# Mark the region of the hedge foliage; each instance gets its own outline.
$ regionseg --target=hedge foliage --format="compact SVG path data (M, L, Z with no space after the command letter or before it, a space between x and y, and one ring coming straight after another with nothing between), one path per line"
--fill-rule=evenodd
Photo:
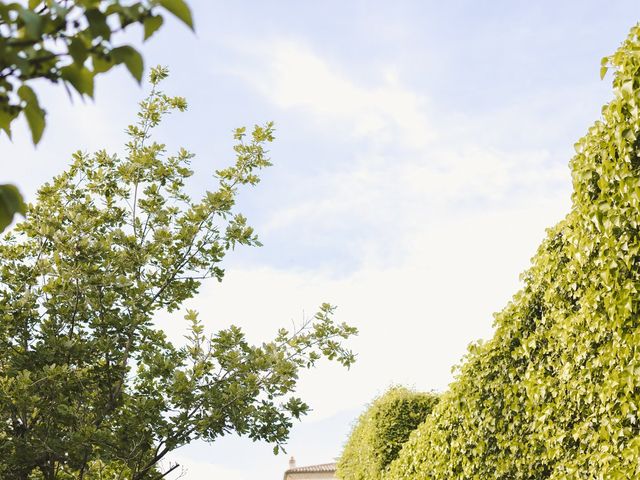
M386 468L397 456L400 450L411 434L428 416L438 401L438 395L431 393L417 393L402 387L393 387L383 395L376 399L360 417L355 425L338 464L337 472L338 478L346 480L366 480L379 479Z
M387 479L512 479L640 479L640 425L638 421L640 401L640 171L640 25L636 25L618 51L602 61L602 76L612 67L614 99L602 109L602 116L576 145L576 156L570 161L574 187L571 212L557 225L551 229L523 277L524 287L495 319L496 334L490 341L472 346L459 372L458 378L426 421L415 431L390 469Z

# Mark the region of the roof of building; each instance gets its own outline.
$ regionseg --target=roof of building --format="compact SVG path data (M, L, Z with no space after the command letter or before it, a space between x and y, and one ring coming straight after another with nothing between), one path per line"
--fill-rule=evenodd
M305 473L334 472L336 469L336 463L326 463L322 464L307 466L297 467L288 469L284 474L295 473Z

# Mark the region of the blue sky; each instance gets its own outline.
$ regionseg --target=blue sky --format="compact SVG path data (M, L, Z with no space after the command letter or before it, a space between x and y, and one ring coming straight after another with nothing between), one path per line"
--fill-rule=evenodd
M339 317L361 329L353 345L359 362L348 372L325 363L302 377L299 393L315 408L310 416L294 428L289 448L301 464L329 461L338 454L353 420L370 399L395 382L435 391L445 389L469 342L492 335L492 313L500 310L517 290L519 278L545 232L570 209L571 178L568 166L574 143L598 117L601 106L610 96L610 77L599 80L599 58L613 52L640 15L638 2L401 1L235 2L192 0L197 34L172 21L143 47L147 65L164 64L172 70L165 91L188 97L190 110L167 120L157 135L171 147L184 146L195 152L193 192L199 192L211 184L211 172L232 160L231 130L238 126L275 120L278 137L271 150L274 163L256 189L243 192L240 206L260 235L265 247L235 252L227 261L228 276L222 284L204 285L201 295L191 302L211 329L239 323L256 340L270 336L279 327L310 314L324 300L338 305ZM47 131L37 150L31 146L25 129L18 129L12 144L1 138L5 162L4 177L19 184L29 198L40 184L65 167L74 149L122 151L124 132L144 91L121 70L99 80L95 102L68 101L64 90L43 86L41 101L49 111ZM287 456L273 457L270 447L231 437L210 446L198 443L180 450L175 456L188 470L183 478L279 479L287 464ZM180 338L182 323L165 316L158 321L176 338Z

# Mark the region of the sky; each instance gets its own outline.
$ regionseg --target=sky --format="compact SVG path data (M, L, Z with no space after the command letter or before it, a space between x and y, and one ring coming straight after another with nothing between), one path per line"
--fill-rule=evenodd
M191 0L196 26L195 34L173 20L142 47L147 66L163 64L172 72L164 87L167 93L186 96L191 108L186 113L173 115L158 129L157 138L173 149L183 146L195 153L192 192L213 188L212 172L233 160L231 131L238 126L275 121L277 139L269 149L274 164L256 188L241 192L239 207L259 234L264 247L235 251L227 257L225 281L207 283L187 306L197 309L210 332L237 323L255 342L273 336L278 328L311 316L323 301L337 305L337 319L355 325L361 333L349 344L359 357L350 371L325 362L301 376L298 392L314 410L293 429L286 455L273 456L270 446L231 436L210 445L200 441L176 451L171 460L183 465L182 479L280 479L292 454L300 465L329 462L338 456L354 421L369 401L397 383L421 390L445 391L470 342L492 336L493 313L501 310L519 288L519 279L546 232L570 210L572 185L568 166L574 144L600 115L601 106L611 97L610 76L599 80L600 58L613 52L640 16L640 5L633 1L365 1L275 2ZM48 111L48 124L42 142L34 149L24 126L17 127L12 144L0 137L4 179L18 184L27 198L33 198L38 186L66 167L74 150L123 152L125 126L134 120L137 103L145 92L121 68L97 80L95 101L70 100L63 89L41 84L41 102ZM179 342L184 322L165 315L157 323ZM129 39L139 46L140 31Z

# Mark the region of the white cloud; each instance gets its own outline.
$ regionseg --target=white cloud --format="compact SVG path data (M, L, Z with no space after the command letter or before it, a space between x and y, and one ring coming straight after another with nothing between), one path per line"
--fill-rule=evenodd
M325 128L318 135L318 142L339 142L352 134L365 140L355 146L350 160L320 175L300 175L295 182L303 194L271 212L270 218L260 230L266 233L292 228L299 232L306 225L333 227L350 223L386 225L388 229L413 235L412 225L433 221L433 211L443 211L445 216L462 202L493 202L501 209L500 203L558 194L558 185L569 185L569 172L565 163L557 164L547 150L504 150L497 146L487 146L478 136L479 126L459 116L438 118L427 109L428 102L424 95L403 86L391 65L379 77L366 84L354 80L338 67L304 45L293 40L278 39L240 50L243 66L231 70L277 107L298 116L303 123L320 122ZM483 125L484 130L498 130L505 125ZM521 128L530 130L523 119Z
M232 323L242 326L252 340L258 342L271 337L280 326L290 326L292 321L300 321L304 312L309 317L324 300L339 306L337 317L358 327L361 333L351 344L360 357L351 372L325 363L318 369L304 374L299 393L315 407L311 418L323 418L345 409L357 408L392 383L414 385L420 389L444 390L452 379L451 370L465 352L469 342L491 336L492 314L503 307L518 288L518 276L527 266L544 234L544 228L560 218L567 205L555 198L530 207L515 207L500 213L483 212L440 223L436 231L418 230L404 247L408 253L403 261L391 266L372 259L355 272L337 278L329 273L309 270L295 272L263 267L230 269L224 283L209 283L191 306L202 312L201 318L210 329L216 330ZM181 325L166 321L163 325L179 339Z
M256 343L270 337L280 328L311 314L324 300L339 306L337 317L358 327L361 333L351 343L359 358L351 372L327 363L302 375L298 392L314 409L307 421L321 422L345 410L358 409L391 384L406 384L421 390L445 390L452 379L451 368L459 362L470 342L492 336L493 313L502 309L519 287L519 278L544 235L544 229L560 219L569 208L569 172L565 162L557 163L550 150L511 148L478 137L478 132L499 130L504 119L496 114L493 124L480 126L468 118L436 117L425 95L407 88L390 66L366 83L352 79L342 68L295 41L276 40L240 50L236 66L227 72L239 77L285 115L291 115L299 123L319 125L314 141L349 145L351 152L324 173L311 175L303 168L289 178L297 191L273 209L258 230L262 234L312 240L315 233L335 236L334 243L357 258L356 267L337 273L326 267L298 265L295 270L279 269L261 264L230 268L223 284L208 284L189 306L200 311L204 323L214 331L233 323L242 326ZM174 338L180 338L182 325L165 319L162 323ZM344 232L350 228L366 233L354 241Z
M403 87L392 69L383 72L383 82L376 86L361 86L354 83L343 73L307 48L293 41L277 40L267 44L253 45L246 50L258 55L261 61L254 65L255 69L237 67L228 71L239 76L270 99L277 106L284 109L300 109L317 121L338 128L341 133L366 138L378 144L386 144L399 138L404 144L414 147L424 147L433 137L433 130L424 111L426 100L421 96Z
M213 479L236 480L249 480L241 471L223 466L215 463L198 460L189 457L176 455L164 462L163 466L165 470L176 463L180 466L166 477L170 480L196 480Z
M426 96L404 87L391 67L366 84L353 79L334 64L302 44L281 39L242 49L232 74L240 77L277 107L306 122L320 122L324 127L318 134L317 142L341 141L346 133L366 140L355 144L351 158L326 173L312 176L301 170L295 182L303 195L282 203L257 230L264 233L299 236L306 232L338 232L335 242L345 248L353 248L341 227L348 225L376 232L357 240L358 267L337 277L332 271L299 267L294 272L259 266L230 270L223 284L208 287L194 304L215 329L231 320L245 327L256 341L269 336L278 326L300 318L303 310L310 315L321 301L339 304L339 317L354 323L361 331L354 344L360 360L350 373L330 365L310 374L301 382L301 392L315 405L317 418L363 404L391 383L412 384L421 389L445 389L452 378L450 369L460 360L469 342L491 335L492 314L502 308L518 288L518 275L524 270L548 227L561 218L568 208L569 172L564 162L557 164L547 150L505 149L466 133L480 130L467 119L432 119ZM483 126L488 130L500 129L498 124Z
M342 170L308 178L301 177L297 181L306 192L314 192L272 211L266 225L260 226L260 231L266 234L290 229L301 230L301 225L321 226L327 230L342 224L383 225L390 230L394 228L402 238L414 235L416 225L434 224L453 213L464 215L464 209L477 202L487 202L499 210L515 202L524 204L566 192L570 181L568 168L564 165L550 165L548 152L542 151L510 153L465 145L448 150L435 146L433 151L405 158L383 157L385 161L376 162L371 156L361 155ZM370 241L384 241L381 237Z

